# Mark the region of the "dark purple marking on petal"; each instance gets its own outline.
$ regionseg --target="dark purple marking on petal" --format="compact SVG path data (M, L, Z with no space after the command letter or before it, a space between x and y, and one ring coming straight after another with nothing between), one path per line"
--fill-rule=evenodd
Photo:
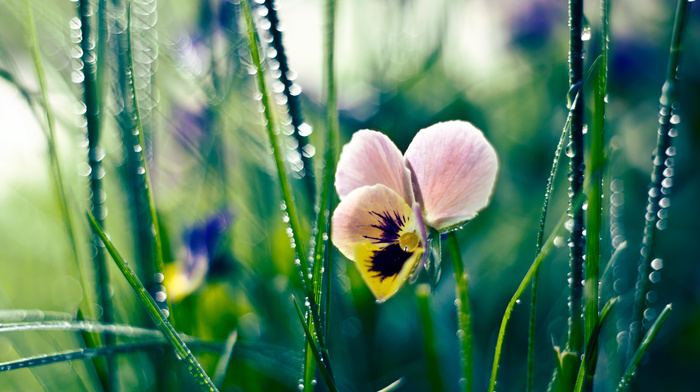
M390 211L376 212L372 211L370 213L378 218L378 223L370 226L381 230L381 236L379 237L363 236L374 243L395 243L399 241L400 237L400 232L408 220L399 213L395 211Z
M395 278L396 276L401 270L406 261L410 258L413 252L407 252L401 249L400 245L398 243L394 243L384 248L375 252L370 262L371 266L369 269L370 272L375 272L374 277L379 277L382 283L384 279L391 277Z

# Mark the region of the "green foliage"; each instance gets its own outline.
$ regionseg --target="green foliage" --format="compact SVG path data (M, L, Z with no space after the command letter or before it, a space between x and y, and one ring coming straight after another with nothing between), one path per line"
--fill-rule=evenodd
M196 390L269 391L306 390L576 390L692 390L700 320L695 242L700 235L698 160L700 125L700 46L700 21L687 0L680 0L675 19L670 4L591 2L569 14L561 2L541 0L483 6L446 0L322 2L135 0L66 2L12 0L0 3L0 118L2 122L0 212L0 390ZM490 206L461 230L447 234L450 257L438 282L424 273L385 304L376 304L356 268L331 246L335 170L342 143L364 127L385 132L403 152L417 131L437 121L464 119L481 128L498 153L501 170ZM576 185L570 194L559 156L576 157L571 176ZM570 64L565 49L571 38L575 43ZM530 312L526 309L528 285L532 284ZM87 210L90 220L70 218ZM578 140L566 148L569 134Z

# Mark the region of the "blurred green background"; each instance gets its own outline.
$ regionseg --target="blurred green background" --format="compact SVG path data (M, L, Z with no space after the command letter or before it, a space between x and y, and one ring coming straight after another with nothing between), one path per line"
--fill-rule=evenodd
M303 333L290 298L298 282L280 205L280 194L241 27L238 5L225 0L135 1L136 75L146 130L150 172L165 241L166 271L173 271L199 256L209 266L203 281L171 287L176 328L206 340L223 340L233 328L240 334L223 391L295 390L301 377ZM403 152L419 129L444 120L463 119L481 128L500 156L500 173L490 207L457 234L469 279L474 337L475 391L487 387L498 328L506 305L534 258L538 219L553 154L566 117L568 31L566 2L551 0L358 0L338 2L336 61L342 146L356 130L366 128L384 131ZM613 243L628 242L616 266L607 270L601 282L603 301L620 294L622 300L603 336L595 391L615 390L621 366L616 352L628 329L653 149L655 145L659 94L663 83L675 2L639 1L612 2L609 89L606 131L608 150L602 260L609 260ZM0 308L76 312L83 295L51 175L42 110L32 111L14 83L0 78ZM700 365L700 251L693 247L700 238L700 159L700 25L700 9L691 6L679 84L681 123L678 133L668 228L658 234L655 252L663 261L651 308L657 311L672 302L673 311L643 360L634 389L641 391L695 391ZM408 285L388 303L377 305L353 265L334 251L330 352L342 391L375 391L403 377L402 391L429 390L421 324L413 286ZM58 147L82 258L89 262L89 229L83 215L89 199L82 92L76 72L75 2L35 0L33 4L49 87L49 100L57 118ZM316 153L323 150L325 114L322 80L323 2L314 0L277 0L287 56L301 95L302 109ZM124 148L115 114L119 105L107 87L103 134L107 231L129 261L139 258L126 175ZM536 349L536 391L545 389L554 366L553 345L563 345L566 331L568 248L560 247L541 267ZM25 2L8 0L0 4L0 67L28 91L38 95L38 84L27 43ZM454 279L446 247L443 277L431 300L442 374L448 390L458 390L459 368ZM90 362L73 362L0 373L0 390L96 390ZM528 302L527 293L511 319L500 369L498 391L520 391L525 387ZM69 332L0 333L0 362L80 347L80 338ZM146 353L119 356L119 379L123 390L156 390L156 365ZM115 266L110 267L117 323L151 326L139 302ZM304 227L310 231L313 214L293 140L283 138ZM590 1L584 5L593 36L586 44L587 67L599 53L599 3ZM550 223L557 221L567 206L566 167L559 169L550 210ZM172 388L191 389L185 368L174 364L166 375ZM206 370L213 370L217 356L201 355ZM614 179L618 193L612 215L610 185ZM265 28L265 11L257 5L258 27ZM319 152L313 159L317 173L323 167ZM320 378L316 390L326 390Z

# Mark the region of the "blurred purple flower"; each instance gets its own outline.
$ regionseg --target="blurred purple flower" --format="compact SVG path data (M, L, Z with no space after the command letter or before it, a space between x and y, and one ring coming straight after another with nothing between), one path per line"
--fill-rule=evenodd
M563 10L557 2L542 0L530 0L532 1L519 2L511 15L510 21L511 29L511 44L522 49L533 50L546 46L557 24L561 21L564 14Z
M175 301L190 294L200 287L207 275L213 272L225 270L226 262L219 251L219 247L224 240L227 231L235 217L231 211L224 209L209 217L205 222L191 227L185 231L183 244L184 250L182 259L170 264L166 270L166 277L169 289Z

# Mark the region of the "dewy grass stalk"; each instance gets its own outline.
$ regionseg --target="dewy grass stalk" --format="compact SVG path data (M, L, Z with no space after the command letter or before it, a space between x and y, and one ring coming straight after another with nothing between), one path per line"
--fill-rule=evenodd
M569 327L566 350L577 357L581 353L583 345L582 300L582 285L584 262L583 262L585 239L583 233L584 225L582 208L575 208L571 202L570 211L573 221L573 226L570 239L570 267ZM583 159L584 147L583 137L584 117L584 102L582 93L572 109L571 132L571 142L568 154L570 158L571 201L582 192L584 178L584 163ZM569 64L569 86L583 85L583 42L582 37L583 31L583 0L569 0L569 27L570 31ZM565 376L558 379L560 390L572 390L576 378ZM579 364L579 360L566 362L567 369L563 369L560 375L575 375Z
M585 274L584 297L584 319L585 343L587 348L585 352L586 360L590 365L584 366L585 377L583 391L591 391L593 387L593 380L598 353L597 337L592 336L598 324L599 290L600 275L599 275L601 251L600 247L602 223L603 171L605 163L605 114L607 87L609 32L609 0L601 0L601 56L602 62L597 71L594 85L593 120L591 129L590 156L589 161L588 176L591 187L588 199Z
M102 109L101 92L99 85L98 62L105 61L96 54L102 50L101 45L105 42L100 42L94 38L92 24L94 12L91 8L89 0L80 0L78 4L78 11L81 23L80 27L81 35L80 46L82 51L83 75L83 96L85 107L85 112L88 146L87 160L90 168L89 181L90 191L89 208L99 224L104 228L106 213L106 208L104 204L106 192L103 186L104 168L102 164L104 153L100 146L101 118ZM106 323L114 323L114 311L111 298L109 270L106 263L105 252L102 242L94 232L90 239L92 259L99 304L103 310L100 319ZM118 361L109 356L106 365L95 363L105 388L109 390L117 390ZM106 333L103 338L106 345L110 346L116 343L115 336ZM104 10L98 10L98 15L104 16ZM99 66L100 71L105 71L105 66ZM103 20L97 23L104 24ZM106 371L107 377L103 377Z
M567 125L563 129L555 151L551 169L547 182L538 230L536 248L536 255L540 252L542 248L544 239L544 233L549 205L549 201L553 190L553 186L565 140L568 134L568 126L571 115L571 111L567 120ZM538 281L539 271L535 271L532 279L531 298L531 302L528 331L528 351L527 382L526 387L528 392L532 391L534 386L534 364L535 342L535 334ZM574 99L578 100L578 96Z
M319 354L316 358L319 364L332 375L325 339L325 334L320 315L320 308L313 290L314 285L313 281L314 277L310 269L304 244L302 240L302 231L296 207L284 165L278 139L278 126L274 118L262 64L259 48L260 42L254 24L250 4L245 0L241 3L248 39L250 53L258 83L266 122L266 127L272 148L282 195L285 212L288 216L292 234L293 247L295 251L301 271L301 280L306 296L307 307L311 316L309 325L305 325L308 329L307 338L314 341L314 348L317 343Z
M293 129L293 135L297 143L296 151L300 156L303 165L299 173L302 177L310 203L313 204L314 195L316 191L316 186L314 180L314 168L312 162L311 156L308 152L309 143L307 130L303 129L309 125L304 123L301 108L300 91L300 87L294 83L294 75L289 66L285 49L283 43L282 32L277 14L277 8L275 0L264 0L264 5L267 11L267 18L270 23L269 30L271 40L270 45L274 50L274 56L272 56L279 64L279 80L283 86L282 94L286 97L286 104Z
M83 348L52 354L44 354L33 357L8 362L0 363L0 372L3 372L25 368L54 364L62 362L77 361L96 358L102 356L113 356L117 354L128 353L133 353L147 350L162 349L169 346L169 342L159 341L145 342L122 344L97 348ZM199 342L191 342L190 346L194 349L206 351L216 352L220 350L221 343Z
M677 93L677 85L679 61L682 39L687 20L687 9L689 0L679 0L676 12L665 81L660 100L660 110L657 143L653 156L653 166L649 189L641 251L641 257L639 262L632 322L630 326L630 336L628 346L628 359L634 353L641 341L644 330L646 303L646 296L650 289L651 264L655 254L655 243L657 230L665 228L666 222L660 218L660 212L670 206L669 196L672 183L672 163L675 152L671 146L673 137L678 133L677 129L680 119L678 112Z
M506 328L512 312L518 300L545 258L547 257L554 247L554 239L559 236L564 229L566 221L569 219L568 214L564 214L555 226L552 232L533 262L531 266L507 305L500 327L497 339L488 391L494 392L496 389L500 359L504 341ZM585 193L579 193L572 202L571 206L575 208L580 208L583 204L585 200Z
M161 311L156 302L146 289L128 264L120 254L98 224L93 216L88 211L87 215L93 229L99 236L104 243L109 253L128 282L136 293L146 310L148 314L161 332L172 346L179 358L184 361L190 373L203 391L217 391L216 387L191 352L183 340L168 321Z
M83 310L88 317L95 319L94 306L95 302L93 294L90 289L91 284L79 255L75 232L73 226L65 189L60 162L58 155L54 128L55 124L53 113L48 100L48 87L39 49L35 23L31 1L26 0L28 16L28 29L29 45L37 74L44 109L46 117L46 134L50 160L52 168L53 176L60 205L60 210L70 243L72 254L80 280L83 298Z
M334 68L335 0L327 0L326 5L326 15L324 51L324 84L326 88L326 138L322 181L320 194L317 198L318 210L316 224L315 248L312 256L313 268L313 295L317 304L322 304L324 320L322 332L324 336L322 341L327 342L331 299L330 293L332 277L331 271L332 265L332 247L327 246L331 233L331 227L329 222L332 198L331 190L335 171L338 139L338 120L337 113ZM307 345L304 373L304 390L313 390L313 379L315 371L310 351L311 347ZM322 287L325 275L326 286ZM321 295L325 291L325 297Z
M472 339L471 318L467 279L467 275L465 272L458 240L454 231L448 233L448 240L455 277L456 286L458 330L457 335L460 341L460 359L462 366L462 380L460 380L460 390L467 392L471 392L473 383L472 348Z

